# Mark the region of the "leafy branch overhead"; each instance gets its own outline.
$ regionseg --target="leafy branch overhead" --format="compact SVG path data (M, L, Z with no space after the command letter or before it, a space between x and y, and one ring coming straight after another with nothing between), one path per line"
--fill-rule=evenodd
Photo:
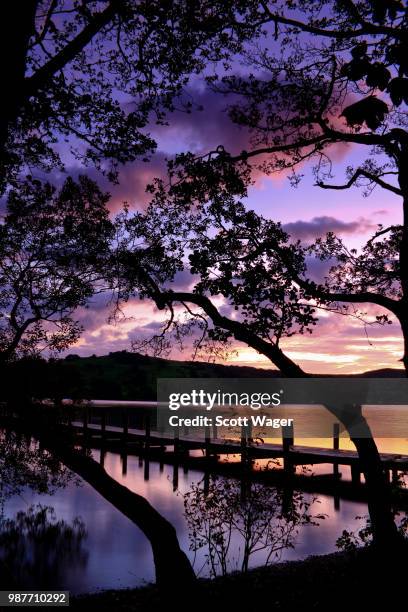
M384 121L385 117L388 112L388 107L386 103L374 96L370 96L347 107L343 110L342 114L346 119L348 125L353 127L356 126L361 126L365 123L370 130L377 130Z
M392 44L387 47L382 61L373 61L373 57L368 54L368 42L363 41L351 49L352 60L341 67L340 75L356 82L364 80L367 87L373 90L388 91L392 104L397 107L403 103L408 104L408 56L408 47L405 41ZM365 122L368 128L374 130L380 127L389 111L387 104L373 95L371 95L345 108L342 114L350 126L361 125ZM396 75L392 79L391 66L395 67Z
M157 144L149 133L149 123L165 123L167 111L174 109L174 103L191 75L203 70L209 61L221 60L229 47L234 46L234 39L224 35L228 27L222 17L233 15L234 3L227 2L219 18L217 14L217 3L200 12L200 6L191 6L183 0L170 2L159 0L136 2L132 0L18 0L4 4L0 28L2 84L5 92L0 120L0 191L5 192L8 183L16 183L20 173L34 167L47 171L65 169L68 155L61 155L60 143L65 142L71 157L69 166L79 161L106 174L110 180L118 180L118 166L139 158L147 161Z
M408 199L408 138L404 91L407 74L407 13L400 3L324 1L316 3L288 2L269 2L240 4L229 25L236 32L245 69L238 74L233 64L226 65L220 77L216 72L207 78L208 87L223 97L230 119L251 133L245 151L229 151L225 142L198 157L191 153L180 154L168 163L169 181L152 186L153 202L145 215L139 215L131 223L138 240L137 258L143 269L143 258L148 257L143 273L133 272L133 285L144 296L151 296L159 307L172 310L167 331L174 327L175 313L174 304L191 306L190 316L201 315L208 322L207 335L222 340L233 338L249 345L270 358L281 369L296 375L297 368L282 351L284 337L312 330L322 309L355 316L367 324L363 303L381 307L374 322L384 324L393 316L402 325L405 341L404 364L408 365L408 286L408 225L406 212ZM351 251L333 234L312 244L299 244L277 223L246 209L245 202L256 171L266 175L291 171L292 184L297 185L309 162L318 188L343 190L361 186L367 196L375 188L383 188L404 201L404 218L401 226L380 227L358 254ZM364 159L355 167L349 166L345 183L332 184L337 145L360 147ZM327 262L327 278L315 282L308 271L314 258ZM188 270L191 275L190 290L177 291L172 284L179 270ZM154 262L153 252L162 249L161 260ZM246 38L252 25L252 38Z

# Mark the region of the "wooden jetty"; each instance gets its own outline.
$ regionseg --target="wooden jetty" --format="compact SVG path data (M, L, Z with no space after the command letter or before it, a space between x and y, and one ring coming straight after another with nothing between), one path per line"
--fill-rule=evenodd
M158 432L155 427L156 402L115 402L89 401L76 404L64 401L56 405L52 401L30 406L28 422L19 410L13 411L12 407L3 404L0 408L0 424L7 428L18 429L27 433L30 419L36 424L42 423L41 427L48 424L74 436L76 445L100 450L100 463L104 465L107 451L120 454L123 476L128 473L128 456L139 456L139 468L143 468L145 480L149 480L151 462L158 463L162 472L165 463L173 466L173 490L178 488L180 468L186 473L189 469L198 470L204 474L204 482L208 484L212 473L240 479L244 485L248 478L284 487L286 491L300 490L333 495L335 509L340 508L340 499L366 501L365 485L361 478L362 468L357 452L339 449L340 425L334 424L331 448L295 445L293 428L286 428L282 433L282 442L272 443L253 438L250 428L242 428L238 437L220 437L216 427L206 428L202 436L193 435L185 428L169 433ZM401 475L408 471L408 455L381 453L385 473L390 481L399 483ZM296 470L296 466L313 466L319 464L328 464L332 468L328 473L316 474L311 471ZM395 500L399 507L406 507L408 498L400 488ZM351 473L351 480L341 477L340 466L349 466ZM139 426L134 426L136 416Z
M294 444L294 427L282 428L282 443L265 442L252 438L250 428L242 427L240 437L234 438L218 436L217 428L206 428L203 436L191 435L186 428L174 430L174 434L156 431L152 428L151 419L148 414L144 418L144 426L139 428L129 426L129 418L131 414L142 409L146 411L157 408L157 402L111 402L93 401L84 404L64 406L65 424L89 442L98 440L104 446L114 444L115 448L126 452L133 448L150 452L159 451L185 458L189 456L190 451L201 450L205 458L214 458L227 455L239 455L241 462L282 459L284 471L292 472L297 465L306 466L321 464L330 464L333 468L333 476L339 477L339 466L350 466L352 483L359 484L361 476L360 460L356 451L339 449L340 426L336 422L333 427L332 448L303 446ZM380 454L385 471L391 480L397 480L399 472L408 471L408 455L385 453ZM122 421L121 425L108 424L108 410L115 412L121 409Z

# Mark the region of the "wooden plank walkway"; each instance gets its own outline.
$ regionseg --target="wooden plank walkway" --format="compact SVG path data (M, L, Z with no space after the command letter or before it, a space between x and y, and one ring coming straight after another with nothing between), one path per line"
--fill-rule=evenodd
M184 429L175 434L158 432L151 427L151 415L148 411L141 415L140 408L153 409L158 405L154 402L127 402L125 407L122 402L95 402L73 406L65 403L58 408L58 427L74 431L79 445L100 450L100 461L103 466L108 451L120 454L123 474L127 474L128 456L139 455L139 466L144 465L144 480L149 480L150 462L157 462L162 470L164 463L173 465L173 489L177 490L180 467L186 474L189 469L198 469L204 473L204 479L208 481L210 473L224 474L241 479L250 477L259 480L278 483L290 482L289 489L294 487L294 475L298 486L303 490L333 494L336 509L340 502L340 496L350 499L365 499L365 487L361 479L361 464L356 451L339 449L339 423L333 425L333 448L324 448L295 445L293 427L282 436L282 443L264 443L260 440L251 440L251 430L242 427L240 438L220 438L216 428L206 428L204 437L190 436ZM408 472L408 455L381 453L381 460L389 481L399 482L399 472ZM302 470L295 472L296 466L311 466L317 464L328 464L332 466L332 474L305 475ZM263 459L269 462L275 459L283 459L283 469L254 469L254 459ZM8 426L19 417L5 406L0 411L1 420ZM351 470L351 480L342 480L339 466L349 466ZM129 415L134 409L142 429L130 426ZM114 421L120 425L108 424L108 411L99 409L113 407ZM50 403L43 404L45 421L48 413L54 406ZM234 461L225 461L221 456L234 455ZM199 454L189 451L200 450Z
M283 444L265 443L255 444L249 438L233 439L189 436L183 435L176 437L172 435L144 429L138 429L98 424L85 421L71 421L70 426L77 431L82 432L91 437L97 435L109 437L109 433L123 440L127 444L142 442L147 443L151 446L173 447L177 452L202 449L208 454L240 454L244 452L256 459L265 459L284 458L294 465L311 465L325 463L359 467L359 458L357 452L335 448L313 447L294 445L292 439L283 439ZM381 453L380 457L385 469L394 470L408 470L408 455Z

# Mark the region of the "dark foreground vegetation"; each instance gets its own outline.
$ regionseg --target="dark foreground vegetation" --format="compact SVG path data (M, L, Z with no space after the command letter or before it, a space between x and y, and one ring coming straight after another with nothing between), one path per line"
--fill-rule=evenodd
M348 606L365 608L369 605L385 599L389 607L397 603L400 592L403 569L402 556L396 553L392 558L385 558L368 548L347 552L311 557L303 561L288 562L253 570L245 574L237 573L213 580L202 580L190 591L182 585L175 585L174 592L161 591L154 586L118 591L114 590L73 598L71 606L75 609L105 609L117 612L163 610L172 603L179 609L189 609L242 610L245 600L253 609L257 606L280 611L304 610L304 611L344 609Z

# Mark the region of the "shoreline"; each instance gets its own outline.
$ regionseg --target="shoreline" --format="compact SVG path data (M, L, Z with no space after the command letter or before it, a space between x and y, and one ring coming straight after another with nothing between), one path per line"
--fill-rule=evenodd
M171 602L179 609L205 609L240 610L245 602L252 601L252 607L267 605L272 609L287 612L300 609L306 611L335 609L378 602L379 598L387 597L387 603L397 602L404 583L404 570L408 549L378 553L369 547L355 550L308 557L304 560L278 563L253 569L246 573L235 573L213 579L198 579L196 584L191 588L181 585L174 585L174 591L162 592L154 585L130 589L105 591L72 597L71 607L78 610L108 609L118 612L164 610Z

